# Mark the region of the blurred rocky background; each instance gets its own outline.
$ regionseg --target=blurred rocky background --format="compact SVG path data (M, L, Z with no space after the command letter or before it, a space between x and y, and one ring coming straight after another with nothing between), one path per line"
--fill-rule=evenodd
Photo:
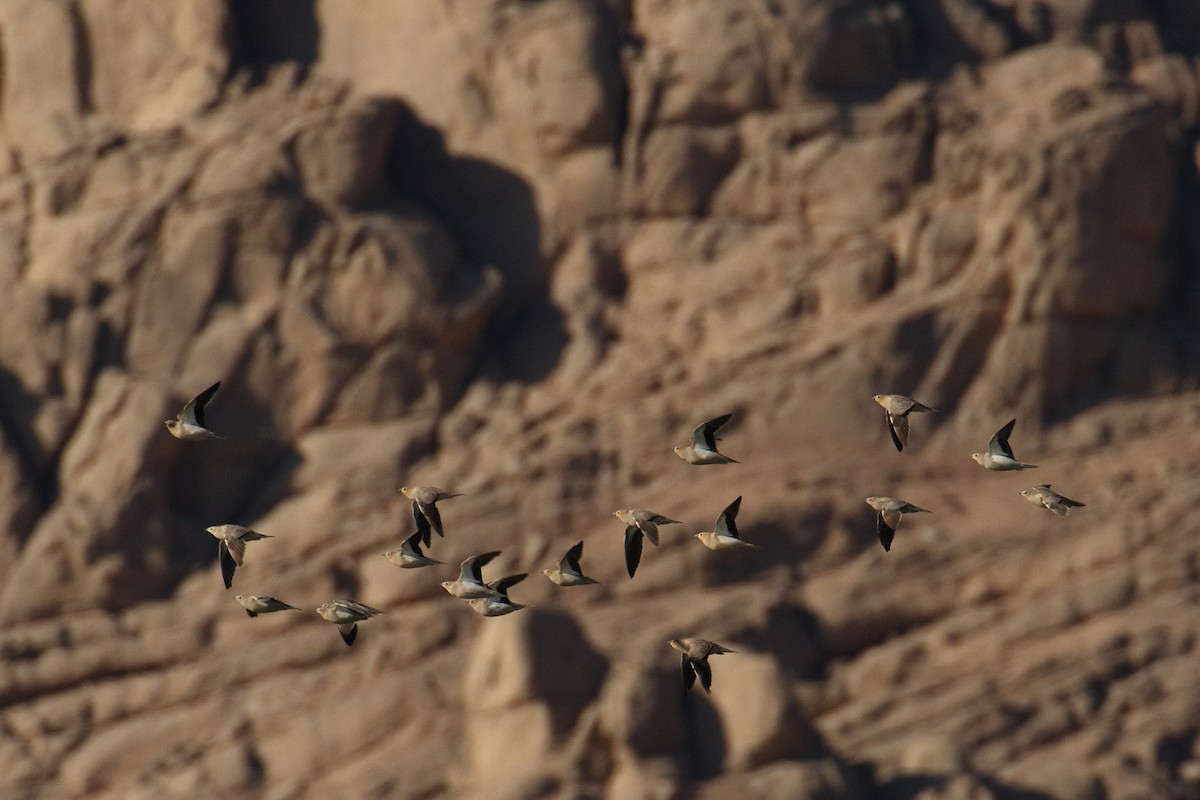
M0 797L25 798L890 798L909 800L1090 800L1200 797L1200 386L1200 150L1200 3L1181 0L7 0L0 4ZM448 566L403 572L379 556L412 530L399 484L430 484L467 493L441 506L448 533L430 552ZM486 620L441 592L462 557L502 548L488 574L532 573L511 595L534 609ZM682 697L672 636L704 636L741 651L713 659L714 694ZM616 508L645 507L681 520L626 578ZM276 537L254 545L230 592L222 587L208 524L245 523ZM721 448L742 464L696 469L670 454L698 421L733 411ZM226 442L176 442L161 423L216 379L225 382L207 417ZM742 535L764 549L746 556L709 552L690 537L740 494ZM895 452L872 394L904 392L943 411L914 419L910 448ZM897 495L935 512L904 520L890 554L879 548L866 495ZM353 650L311 608L347 596L389 612L364 624ZM1012 416L1015 451L1036 473L987 474L968 459ZM538 574L579 538L598 586L559 590ZM1023 501L1018 491L1042 482L1088 505L1062 520ZM305 609L247 620L233 593L274 595Z

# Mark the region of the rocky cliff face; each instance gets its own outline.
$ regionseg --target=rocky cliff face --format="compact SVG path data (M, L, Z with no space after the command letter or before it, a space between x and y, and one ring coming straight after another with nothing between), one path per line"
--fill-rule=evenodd
M1198 420L1200 12L1191 0L554 0L223 2L204 0L7 0L0 16L0 780L3 797L776 798L1185 798L1200 792L1199 545L1189 520L1200 493ZM410 531L401 483L458 489L430 555L452 566L402 572L380 556ZM462 557L501 548L488 574L531 573L511 594L534 609L485 620L441 592ZM647 507L678 519L629 581L613 509ZM714 660L714 695L681 698L673 636L705 636L740 651ZM669 453L699 420L733 411L722 445L741 465L695 468ZM224 591L207 526L228 521L269 532ZM914 421L911 447L894 452L871 395L903 391L943 411ZM177 442L161 426L186 399L220 379L207 420L228 442ZM383 608L349 651L311 608L338 596ZM738 494L751 555L712 553L691 540ZM1014 447L1038 472L986 474L967 457L1015 415ZM864 496L899 495L935 512L906 520L884 554ZM558 589L538 575L580 538L598 587ZM1043 482L1088 504L1063 520L1024 502L1018 491ZM247 620L233 593L272 594L304 609Z

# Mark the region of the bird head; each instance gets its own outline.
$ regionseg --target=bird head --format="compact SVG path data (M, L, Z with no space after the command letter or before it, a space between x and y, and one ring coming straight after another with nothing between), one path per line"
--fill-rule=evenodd
M178 420L168 420L163 422L169 431L174 431L178 424Z
M873 401L877 402L875 403L880 403L884 395L880 395L878 394L873 396Z
M243 601L246 597L243 595L236 595L235 594L234 599L239 602Z
M552 572L554 570L550 569L544 569L543 568L542 573L549 576Z
M402 486L397 490L403 495L411 499L410 492L412 491L413 487L406 486Z
M865 501L868 505L874 508L878 498L874 496L866 497Z
M674 446L672 449L675 454L682 457L682 452L685 448L682 446Z
M440 585L449 592L453 585L454 581L443 581Z
M629 514L629 510L625 509L613 511L613 516L624 522L627 521L627 515Z
M1031 490L1026 489L1028 490L1022 490L1020 493L1022 496L1028 498L1031 492Z
M971 457L975 462L980 463L984 455L983 453L974 453Z
M680 641L681 640L673 639L668 641L668 643L671 648L684 653L685 650Z
M219 536L217 532L217 526L208 526L205 530L212 535Z

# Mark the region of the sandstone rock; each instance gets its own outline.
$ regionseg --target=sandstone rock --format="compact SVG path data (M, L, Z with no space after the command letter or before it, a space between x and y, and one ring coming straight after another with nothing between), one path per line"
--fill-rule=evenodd
M827 3L832 9L821 30L817 46L810 58L806 76L807 82L817 89L848 89L879 86L896 77L913 58L912 23L903 4L891 3L880 5L856 3Z
M640 157L644 174L639 192L644 199L644 212L654 216L696 215L706 210L710 197L736 160L736 140L734 132L717 128L702 130L679 126L662 128L648 137Z
M1042 792L1064 800L1100 800L1107 795L1098 778L1085 769L1078 766L1059 762L1045 762L1031 761L1010 767L1000 773L1000 777L1019 787Z
M81 88L92 111L97 111L139 131L178 125L181 120L216 101L230 63L228 6L191 0L169 7L143 0L89 0L76 8L80 55L87 62L80 74L86 85Z
M394 133L397 116L396 105L377 100L357 100L325 124L309 124L296 133L293 143L292 153L301 176L311 193L337 206L352 208L359 207L380 193L385 172L385 162Z
M837 764L830 760L809 760L805 761L783 761L745 773L724 777L702 784L696 796L702 800L733 796L766 800L770 798L787 797L799 800L820 800L824 798L857 798L865 796L852 780L848 780Z
M577 624L568 615L531 608L527 613L512 615L506 626L491 625L478 631L476 647L479 653L471 662L472 669L467 673L467 694L473 698L472 704L483 711L496 711L540 699L552 700L559 712L567 716L558 722L570 725L572 706L576 713L597 694L606 669L606 660L588 644ZM514 587L514 597L520 592Z
M911 738L901 757L901 765L904 771L909 774L950 775L961 772L968 766L961 745L950 737L933 734L928 736Z
M40 2L36 0L15 0L7 5L3 37L7 78L3 92L6 138L26 158L36 160L59 155L71 149L84 133L82 116L86 102L85 87L80 84L80 78L91 67L81 46L82 26L73 4L67 0Z
M612 672L607 679L600 700L601 725L611 738L620 743L642 759L680 752L687 737L681 701L682 688L679 679L677 663L666 665L656 660L653 664L639 664L629 661L614 664Z
M486 627L475 627L476 644L465 675L464 696L473 710L466 729L473 783L489 786L498 776L519 776L523 782L539 771L556 749L556 741L574 726L580 712L598 693L605 669L604 658L589 646L575 622L569 616L532 608L507 617L482 620ZM529 796L518 792L512 796Z
M605 798L613 800L620 798L641 798L645 800L673 800L682 796L678 766L673 760L666 758L655 758L635 765L619 765L606 785Z
M732 771L749 770L777 760L799 759L818 755L819 751L816 736L792 699L789 683L773 657L740 652L737 658L720 659L714 665L714 685L713 704L719 712L725 751L725 768Z
M0 288L0 649L0 795L117 797L831 797L1186 796L1195 778L1194 637L1200 555L1190 533L1200 467L1194 345L1196 14L1194 2L937 0L762 3L722 0L399 2L224 3L205 0L14 0L0 5ZM461 556L501 548L504 568L533 574L518 590L537 608L495 621L476 618L436 587ZM1089 504L1064 519L1027 506L1004 479L977 469L964 457L1011 415L1037 476ZM410 523L395 486L420 480L465 491L430 553L449 565L411 575L381 559ZM235 590L274 594L302 609L250 620L222 589L206 524L238 520L274 533L238 572ZM682 518L629 581L611 511L634 503ZM744 645L714 662L714 694L682 697L669 635L701 635ZM898 455L867 398L878 390L910 393L944 410ZM666 452L702 417L735 411L724 445L742 464L695 470ZM747 534L764 552L726 560L689 540L737 492L745 495ZM883 554L860 498L884 488L932 508ZM209 418L226 442L178 443L159 427L190 395L222 379ZM385 609L348 649L311 608L339 595ZM535 573L581 537L601 586L557 591Z
M638 2L634 11L640 30L654 47L658 69L643 73L647 83L633 88L649 95L661 95L656 112L662 122L697 121L708 124L734 120L739 114L767 105L771 86L769 50L761 46L759 21L752 10L720 0L705 0L699 5L667 0L654 0L650 2Z

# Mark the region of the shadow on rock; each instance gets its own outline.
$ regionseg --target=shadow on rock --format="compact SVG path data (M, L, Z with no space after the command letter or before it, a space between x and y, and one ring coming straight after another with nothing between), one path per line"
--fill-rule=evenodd
M518 175L494 163L475 158L450 156L440 132L420 120L406 105L401 107L388 169L390 179L397 192L420 202L449 229L465 257L476 264L495 266L504 279L503 297L488 326L480 354L482 363L499 378L533 382L546 376L557 365L567 341L563 314L549 298L548 270L540 254L540 223L533 188Z

